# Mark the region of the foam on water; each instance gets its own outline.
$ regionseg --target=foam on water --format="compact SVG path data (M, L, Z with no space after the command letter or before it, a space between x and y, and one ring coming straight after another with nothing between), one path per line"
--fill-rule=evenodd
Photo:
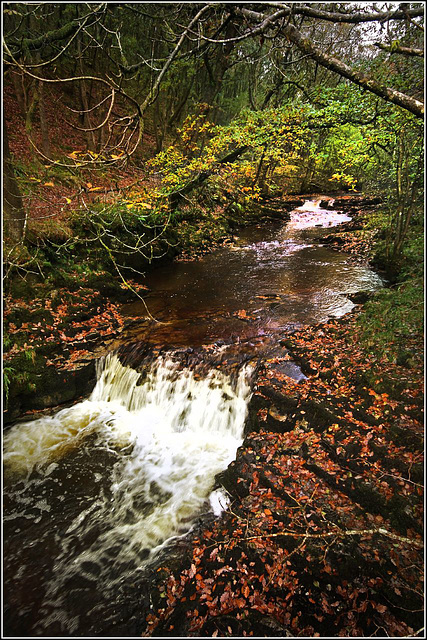
M48 461L61 457L80 443L82 439L95 430L102 427L115 411L115 407L110 407L104 402L95 402L88 400L69 408L61 410L53 416L42 417L31 421L19 423L4 433L3 446L4 453L3 460L6 475L24 475L41 466Z
M104 478L92 480L99 489L89 500L77 497L83 487L60 487L65 491L64 508L70 508L70 516L62 535L56 537L57 548L40 613L38 633L55 623L70 634L80 627L79 615L74 616L67 602L71 585L93 583L92 590L102 588L113 593L128 573L144 566L172 539L188 532L198 514L211 508L217 515L227 504L215 494L210 499L215 475L229 465L242 441L244 423L251 391L249 382L252 369L244 365L233 379L221 371L212 370L204 377L198 375L197 370L183 369L170 357L160 358L143 374L122 365L114 354L99 362L98 381L90 399L54 415L11 427L4 440L4 456L10 484L6 491L16 505L15 515L38 522L53 517L49 490L71 450L86 450L87 480L83 477L82 484L89 483L90 463L101 449L114 456L115 463L105 470ZM50 527L46 520L43 537L56 534L46 532ZM15 485L17 473L21 478Z
M338 212L320 208L322 198L314 200L306 200L303 205L297 208L290 213L290 220L288 224L288 228L297 230L306 229L314 227L332 227L351 220L349 216Z

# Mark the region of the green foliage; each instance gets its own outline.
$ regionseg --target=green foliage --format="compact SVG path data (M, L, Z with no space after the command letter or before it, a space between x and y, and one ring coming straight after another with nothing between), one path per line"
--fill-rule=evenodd
M376 254L374 259L376 263L388 269L391 276L398 281L394 286L380 290L371 301L366 304L359 321L361 343L365 350L379 358L386 357L389 361L410 365L421 358L419 347L423 340L424 306L423 274L424 264L424 244L423 229L420 225L412 227L406 239L400 259L391 264L386 260L387 250L387 237L390 230L390 213L385 209L381 209L371 215L366 227L378 230L381 239L376 242Z
M424 309L423 282L422 278L414 278L397 286L380 290L373 299L366 304L359 320L360 335L357 337L364 350L378 358L384 357L391 361L410 365L421 358L421 353L418 354L416 345L420 341L423 331Z
M368 161L362 135L355 128L351 130L340 122L347 107L336 101L318 109L306 104L299 103L258 111L244 110L228 125L215 127L201 114L187 119L181 129L178 142L156 156L150 163L151 168L162 173L162 192L166 195L181 189L197 175L206 172L218 175L226 182L232 173L235 189L246 189L246 198L257 198L260 191L279 185L282 191L294 187L306 161L314 163L325 175L325 181L336 179L338 169L343 169L344 181L352 186L356 178L349 173ZM245 155L228 167L221 164L221 159L235 149L242 147L248 148ZM324 139L317 141L314 133L319 127L331 132L334 138L325 152ZM328 158L335 149L335 159Z
M424 230L422 225L416 226L414 225L403 248L402 256L403 262L401 271L403 279L414 277L422 277L424 268Z
M6 409L8 404L9 394L10 387L13 380L13 377L15 373L15 369L10 366L3 366L3 388L5 400Z

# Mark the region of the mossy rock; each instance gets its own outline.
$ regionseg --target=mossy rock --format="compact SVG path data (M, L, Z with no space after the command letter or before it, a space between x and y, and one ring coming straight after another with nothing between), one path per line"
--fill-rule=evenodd
M72 401L90 392L96 381L95 364L94 360L84 366L72 371L64 370L58 370L53 367L47 367L44 358L38 357L34 363L28 362L22 372L11 381L7 410L3 413L4 424L10 423L28 410L55 407L64 403Z

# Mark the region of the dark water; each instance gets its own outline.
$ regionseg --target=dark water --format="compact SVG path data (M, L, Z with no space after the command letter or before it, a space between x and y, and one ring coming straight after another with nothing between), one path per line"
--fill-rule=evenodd
M158 554L168 553L168 544L179 542L200 514L216 511L213 489L215 474L228 466L242 441L246 404L250 396L249 373L242 367L238 379L218 370L209 377L198 376L167 359L157 361L145 379L113 358L104 362L95 391L89 399L55 415L12 427L4 439L4 637L127 637L140 635L140 618L149 601L149 587ZM353 308L347 294L381 287L380 278L367 267L352 264L347 256L326 249L312 241L326 230L312 225L332 226L336 220L331 212L311 211L308 205L289 225L277 224L245 231L233 245L211 254L197 262L183 262L159 268L146 279L152 291L146 303L161 323L142 321L146 313L142 302L127 306L126 313L140 319L126 337L127 341L148 340L158 344L194 346L233 341L234 349L273 339L276 332L342 315Z
M135 338L147 339L161 343L193 346L221 339L240 339L268 334L284 328L292 328L323 321L330 317L339 317L351 310L354 306L346 295L359 291L373 290L381 286L381 280L370 268L352 263L348 256L321 246L313 241L341 219L331 211L316 210L301 212L302 224L298 224L297 214L290 224L277 223L245 230L231 247L223 248L195 262L180 262L158 268L145 279L151 291L146 301L149 310L155 318L165 324L151 323L149 330L136 326L132 333ZM125 312L132 316L141 317L147 314L143 303L138 302L125 306ZM313 226L300 229L294 227L321 224L324 228ZM238 315L244 309L246 316ZM343 222L349 219L342 215Z

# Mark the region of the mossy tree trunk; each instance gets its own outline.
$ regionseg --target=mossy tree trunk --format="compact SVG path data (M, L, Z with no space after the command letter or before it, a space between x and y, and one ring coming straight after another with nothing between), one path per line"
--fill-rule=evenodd
M5 239L18 243L23 239L26 220L26 214L20 189L15 174L12 158L10 151L6 122L4 120L3 127L3 207L4 219L3 217Z

